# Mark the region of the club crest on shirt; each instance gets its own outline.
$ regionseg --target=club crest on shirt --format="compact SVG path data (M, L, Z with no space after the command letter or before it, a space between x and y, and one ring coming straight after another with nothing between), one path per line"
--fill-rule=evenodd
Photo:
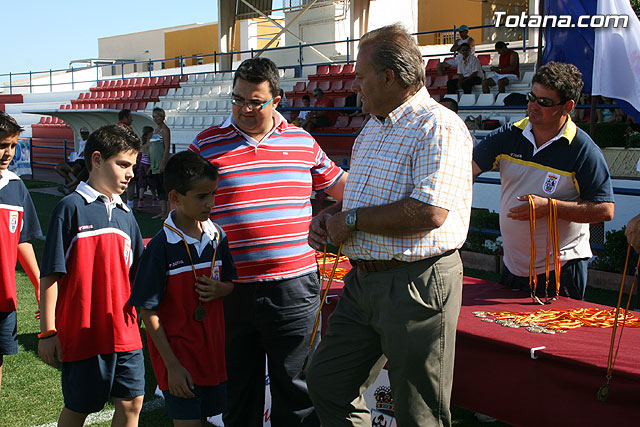
M10 211L9 225L9 229L10 233L15 233L18 227L19 217L19 212L15 211Z
M131 255L131 244L129 240L125 241L124 254L124 256L125 264L129 264L129 262Z
M545 179L543 186L543 190L546 194L550 194L554 193L555 190L559 181L560 177L559 175L551 172L548 172Z

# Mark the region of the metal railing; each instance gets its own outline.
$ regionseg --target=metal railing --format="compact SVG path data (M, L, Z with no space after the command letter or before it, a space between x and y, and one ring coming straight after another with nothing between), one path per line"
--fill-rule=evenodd
M19 73L0 73L0 81L6 78L9 94L14 94L14 89L29 88L29 93L33 93L34 88L48 87L51 93L56 86L68 86L74 91L79 84L96 84L102 80L118 80L125 79L127 75L137 74L133 77L151 77L164 75L187 74L197 74L205 72L228 72L233 70L221 69L219 63L221 57L230 55L233 57L247 55L253 57L259 52L274 52L288 50L298 50L296 63L281 65L282 69L295 68L295 77L302 77L302 68L328 64L325 62L305 62L304 57L305 49L321 46L345 44L345 52L344 59L340 59L330 62L335 64L355 62L353 44L361 40L347 38L343 40L309 43L304 44L301 42L297 45L272 47L265 50L254 49L242 50L225 53L216 51L206 54L199 54L191 56L179 56L171 58L140 60L142 61L121 60L108 65L99 64L94 66L62 69L51 69L43 71L31 71ZM211 65L211 70L201 70L185 73L186 64L189 60L196 65L201 61L206 65ZM527 28L522 29L522 53L539 47L534 45L528 45L527 34ZM454 31L456 37L458 26L452 28L414 33L415 36L427 35ZM74 73L91 74L86 72L95 68L95 78L82 77L78 79ZM101 72L104 67L119 68L119 72L108 75ZM440 53L424 54L423 57L447 56L453 53L446 51ZM54 77L69 74L69 81L54 82ZM470 27L470 29L496 28L492 25ZM48 82L42 83L34 83L41 77L48 77ZM178 62L177 67L165 68L166 63ZM15 80L24 80L28 78L28 83L22 84L16 84ZM494 52L493 48L492 50L476 51L476 54ZM127 72L125 67L133 67L135 71ZM174 68L176 73L161 72ZM144 71L137 71L138 68L145 69ZM206 62L210 57L211 63ZM156 64L160 65L158 70Z

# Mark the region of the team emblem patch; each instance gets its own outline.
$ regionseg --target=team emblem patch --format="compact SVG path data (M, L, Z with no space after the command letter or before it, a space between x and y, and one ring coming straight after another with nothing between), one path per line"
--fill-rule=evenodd
M18 227L19 219L19 212L15 211L10 211L9 226L10 233L15 233Z
M553 194L557 186L560 177L559 175L554 173L548 172L545 179L543 186L543 191L547 194Z
M124 254L124 256L125 264L129 265L129 261L131 256L131 244L129 240L125 241Z

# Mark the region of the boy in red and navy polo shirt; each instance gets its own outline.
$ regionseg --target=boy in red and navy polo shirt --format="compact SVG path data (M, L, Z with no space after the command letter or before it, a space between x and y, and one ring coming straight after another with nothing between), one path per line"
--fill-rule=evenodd
M216 167L194 152L183 151L170 158L164 172L164 183L170 200L175 208L166 219L163 228L148 244L137 272L130 303L140 308L149 338L149 350L158 384L164 395L166 409L171 419L203 421L223 411L226 401L226 375L224 345L224 315L221 298L231 292L237 276L225 232L209 219L218 182Z
M16 260L19 260L25 271L35 287L37 300L39 296L39 271L33 248L29 240L42 237L39 221L31 198L24 184L16 174L8 170L9 165L13 159L18 142L18 137L22 129L12 117L0 110L0 238L3 243L0 252L0 386L2 377L3 356L18 353L17 335L16 304L17 298L15 272Z
M52 214L45 243L41 284L41 333L37 352L45 363L57 367L57 359L62 361L62 388L65 405L59 419L59 425L82 425L88 413L100 411L108 398L112 398L115 407L114 422L136 426L144 396L144 364L136 311L128 302L133 274L143 250L142 238L133 214L119 196L126 188L133 175L133 168L141 144L137 136L123 126L103 126L91 134L85 147L85 159L89 173L89 181L80 183L75 192L60 201Z

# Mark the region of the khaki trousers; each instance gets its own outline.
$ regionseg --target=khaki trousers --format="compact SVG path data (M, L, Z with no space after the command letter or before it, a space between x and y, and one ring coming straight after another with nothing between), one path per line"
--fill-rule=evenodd
M361 394L373 383L388 359L388 370L395 407L395 415L398 426L447 426L451 425L450 400L453 374L456 327L461 304L463 270L460 255L456 251L444 256L430 258L379 272L364 272L355 268L346 276L343 293L334 312L329 319L328 328L311 362L307 382L313 403L324 427L351 426L371 426L370 415Z

